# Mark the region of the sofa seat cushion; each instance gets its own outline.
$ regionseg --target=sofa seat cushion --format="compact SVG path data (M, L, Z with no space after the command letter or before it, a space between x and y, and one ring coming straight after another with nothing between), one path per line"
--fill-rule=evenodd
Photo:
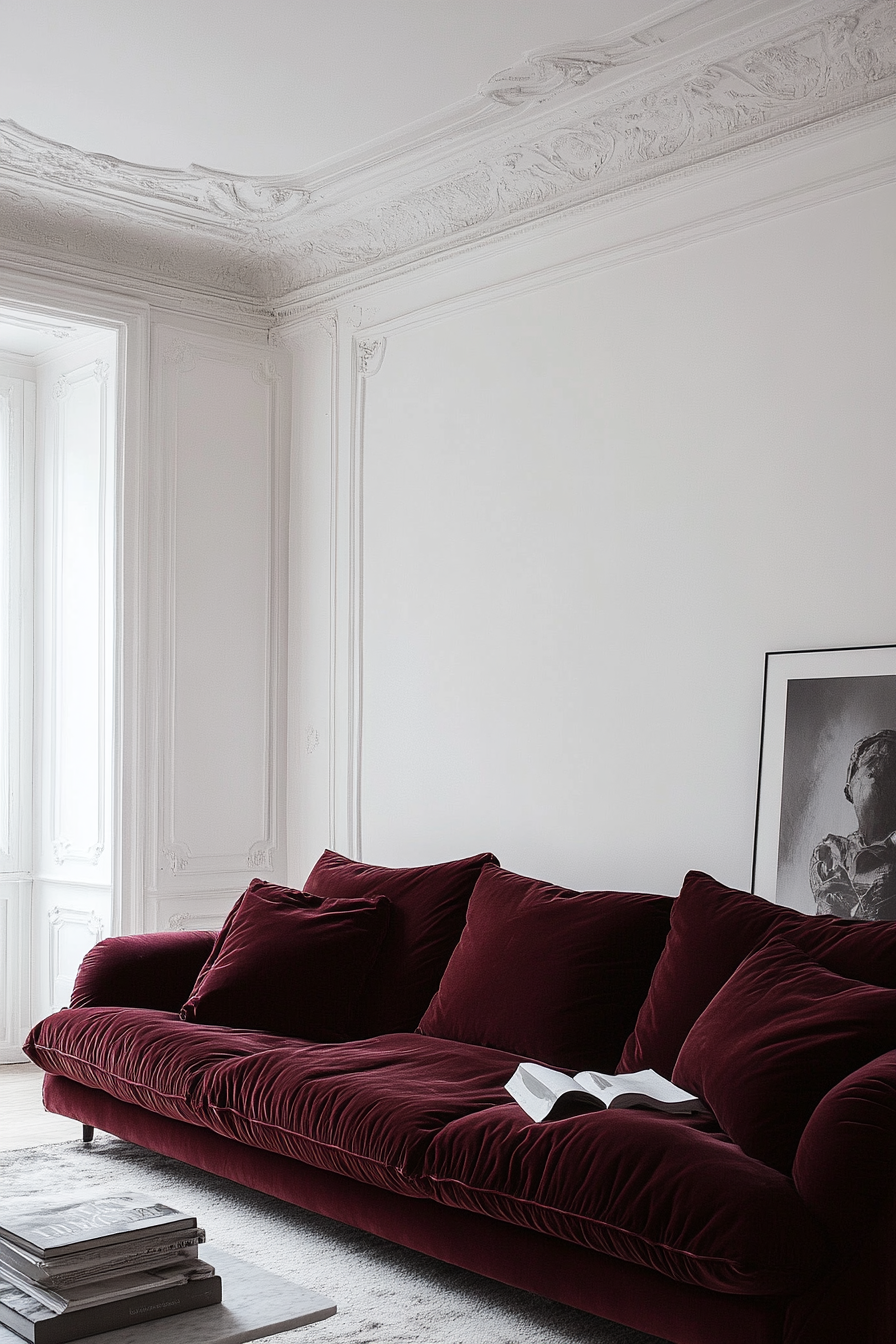
M427 1193L418 1180L426 1150L434 1138L450 1121L501 1104L513 1105L503 1086L516 1067L518 1058L495 1051L410 1034L392 1035L351 1043L275 1049L258 1056L222 1062L209 1069L202 1085L201 1106L210 1126L222 1135L371 1184L406 1194Z
M193 1123L204 1123L196 1112L193 1099L198 1081L215 1062L256 1054L283 1040L260 1032L236 1031L228 1028L184 1023L176 1013L131 1008L93 1007L60 1011L35 1026L24 1048L31 1059L49 1073L58 1074L154 1112ZM300 1042L292 1042L292 1049L301 1049Z
M515 1103L460 1119L444 1127L430 1145L423 1170L433 1196L442 1203L490 1216L600 1251L667 1276L681 1283L730 1294L769 1295L797 1293L822 1272L831 1254L824 1233L787 1178L746 1155L717 1130L711 1117L671 1117L643 1110L611 1110L535 1125Z

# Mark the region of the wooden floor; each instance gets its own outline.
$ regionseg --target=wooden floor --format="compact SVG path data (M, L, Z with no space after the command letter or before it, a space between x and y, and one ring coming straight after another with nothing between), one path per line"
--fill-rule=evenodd
M43 1107L41 1097L42 1070L30 1063L0 1065L0 1150L10 1150L80 1140L82 1132L80 1123L46 1112Z

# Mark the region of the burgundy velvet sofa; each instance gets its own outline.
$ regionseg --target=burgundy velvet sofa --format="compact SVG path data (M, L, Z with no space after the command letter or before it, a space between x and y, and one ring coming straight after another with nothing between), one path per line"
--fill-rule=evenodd
M50 1110L449 1262L681 1344L894 1344L896 1332L896 925L804 916L690 873L677 900L643 893L575 892L506 872L491 855L423 868L379 869L326 852L300 893L254 881L219 933L175 932L108 938L84 958L69 1007L36 1025L26 1044L27 1055L45 1070L44 1099ZM644 1110L603 1111L534 1125L503 1088L521 1058L564 1068L622 1071L651 1067L705 1097L707 1114L673 1117Z

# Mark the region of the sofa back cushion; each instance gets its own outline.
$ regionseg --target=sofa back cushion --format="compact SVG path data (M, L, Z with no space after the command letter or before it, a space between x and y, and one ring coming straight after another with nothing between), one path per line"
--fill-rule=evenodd
M487 1046L567 1068L612 1068L635 1019L668 932L672 898L634 893L573 891L496 867L484 868L469 903L465 930L418 1029L422 1034Z
M384 896L325 899L254 879L229 914L179 1016L186 1021L257 1030L323 1042L347 1040L357 1033L356 1005L386 935L391 905Z
M744 960L711 1001L692 1028L681 1049L673 1074L674 1083L703 1097L723 1128L744 1152L789 1176L803 1131L820 1100L849 1074L896 1046L896 992L835 974L810 959L783 939L775 938Z
M759 897L726 887L700 871L687 874L680 895L674 903L669 936L632 1034L626 1045L616 1071L635 1071L649 1067L670 1078L680 1050L690 1030L713 997L746 957L774 936L783 937L809 957L838 974L888 988L896 988L896 921L859 922L827 916L813 916L775 905Z
M325 898L351 898L385 895L391 903L391 919L378 960L358 999L359 1035L370 1036L391 1032L413 1031L432 996L463 929L468 901L483 867L498 863L490 852L459 860L416 867L392 868L357 862L327 849L304 882L306 891Z

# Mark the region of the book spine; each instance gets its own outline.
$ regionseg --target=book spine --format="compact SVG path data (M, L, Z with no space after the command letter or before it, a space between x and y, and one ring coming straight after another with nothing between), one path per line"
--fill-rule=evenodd
M175 1315L220 1303L222 1299L222 1282L218 1275L212 1277L93 1307L61 1314L48 1319L31 1322L0 1302L0 1322L31 1344L65 1344L94 1335Z

